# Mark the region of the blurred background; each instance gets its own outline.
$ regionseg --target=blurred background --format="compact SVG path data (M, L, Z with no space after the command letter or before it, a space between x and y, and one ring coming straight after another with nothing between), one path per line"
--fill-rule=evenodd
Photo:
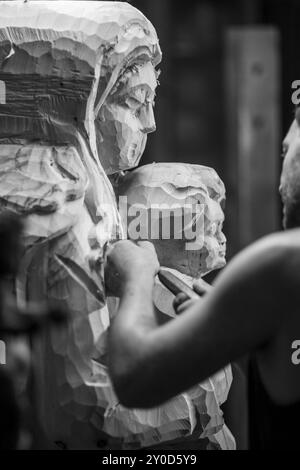
M179 161L201 164L214 167L224 181L227 189L226 222L225 230L228 240L228 258L254 240L281 227L281 208L278 191L281 162L281 141L293 118L294 108L291 100L293 80L300 79L300 62L297 57L297 50L300 45L300 0L131 0L132 4L142 11L152 22L157 29L163 53L162 71L156 104L157 132L149 136L148 145L142 164L158 161Z

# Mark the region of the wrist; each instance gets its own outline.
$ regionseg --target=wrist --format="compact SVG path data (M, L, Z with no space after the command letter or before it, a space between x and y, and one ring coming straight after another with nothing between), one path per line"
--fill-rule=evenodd
M152 295L152 291L154 286L155 278L155 273L148 271L143 271L133 276L129 276L123 284L122 295L134 291L134 292L138 291L143 293L143 295L149 294Z

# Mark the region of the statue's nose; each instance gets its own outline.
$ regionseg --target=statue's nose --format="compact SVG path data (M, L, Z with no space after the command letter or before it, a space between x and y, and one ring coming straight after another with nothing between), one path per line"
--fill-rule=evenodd
M147 105L143 107L140 113L140 119L142 126L141 130L143 131L141 132L148 134L156 131L156 125L154 113L152 104L148 103Z
M225 246L227 242L227 239L224 233L225 232L220 232L218 236L218 240L220 245L223 246L223 245Z

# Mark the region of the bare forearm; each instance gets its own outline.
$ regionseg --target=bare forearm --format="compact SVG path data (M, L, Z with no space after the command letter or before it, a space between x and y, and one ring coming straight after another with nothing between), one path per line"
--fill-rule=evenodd
M134 286L123 294L118 318L113 326L110 345L112 355L111 368L123 361L123 366L116 371L116 377L125 379L119 381L120 386L125 383L128 393L125 398L127 406L135 406L148 407L155 406L203 380L233 360L250 351L259 347L275 335L281 322L282 305L279 287L281 283L279 276L282 266L282 258L278 245L266 251L264 245L255 247L238 258L221 278L216 289L201 302L195 305L178 318L159 328L155 328L151 297L152 290L146 284L143 293Z
M282 281L280 276L286 252L281 252L279 245L268 249L263 244L255 246L238 257L220 277L214 290L201 301L195 304L175 320L152 332L144 346L151 345L148 354L144 355L144 370L152 362L148 373L139 384L139 399L144 398L143 406L154 406L186 390L210 376L231 362L271 341L280 329L283 319L283 301L280 288ZM138 380L142 380L141 374Z
M154 276L150 275L147 273L140 273L139 279L130 280L124 285L120 299L118 315L114 323L114 327L119 332L126 326L131 330L133 334L137 334L140 332L144 334L150 329L153 329L156 325L152 298L153 294L154 280Z
M127 282L123 287L117 316L113 321L110 329L109 340L109 359L110 373L117 392L121 393L121 398L126 401L127 392L130 396L131 387L137 383L140 372L146 361L147 352L149 348L147 341L148 334L157 327L152 298L154 280L153 276L144 275L142 272L138 280Z

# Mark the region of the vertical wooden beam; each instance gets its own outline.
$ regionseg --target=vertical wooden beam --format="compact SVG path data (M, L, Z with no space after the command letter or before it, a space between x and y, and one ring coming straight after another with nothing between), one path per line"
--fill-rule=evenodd
M279 34L274 28L252 27L242 27L232 28L226 33L226 73L228 150L227 155L227 182L228 204L226 212L228 237L232 245L232 254L262 236L279 228L278 189L280 138L280 130L279 91L280 87L279 72Z
M5 105L6 103L6 86L4 81L0 80L0 104L1 104Z
M0 365L6 365L6 345L4 341L0 340Z

